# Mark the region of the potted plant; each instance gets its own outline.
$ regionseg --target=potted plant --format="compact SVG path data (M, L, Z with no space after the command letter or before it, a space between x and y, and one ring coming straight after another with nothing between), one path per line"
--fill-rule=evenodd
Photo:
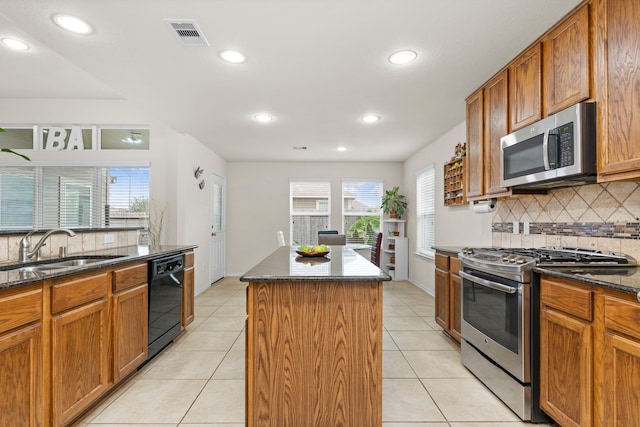
M400 218L404 213L406 209L407 203L404 195L398 194L399 190L399 186L394 186L391 190L387 190L384 195L382 199L381 207L385 213L388 213L390 218Z
M30 158L25 155L18 153L10 149L6 148L2 148L1 147L0 152L4 152L16 155L21 157L25 159L26 160L30 161ZM0 128L0 132L4 132L6 131L2 128Z

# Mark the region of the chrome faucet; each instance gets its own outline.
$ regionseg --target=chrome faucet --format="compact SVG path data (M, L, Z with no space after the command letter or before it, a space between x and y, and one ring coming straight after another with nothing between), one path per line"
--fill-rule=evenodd
M27 262L36 255L36 260L40 260L40 248L45 245L46 245L45 240L51 235L57 233L67 233L71 237L75 236L75 232L71 230L64 228L48 230L36 244L32 251L31 248L31 241L30 239L31 235L37 232L37 229L30 232L20 241L19 256L21 262Z

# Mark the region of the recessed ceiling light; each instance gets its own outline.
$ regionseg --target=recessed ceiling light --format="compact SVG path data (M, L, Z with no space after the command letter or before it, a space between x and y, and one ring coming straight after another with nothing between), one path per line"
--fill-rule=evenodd
M367 123L373 123L378 121L381 119L380 116L371 114L372 115L366 115L362 117L362 121L366 122Z
M393 53L389 58L389 62L393 64L400 65L409 63L415 60L417 56L417 52L410 50L404 50L397 52Z
M11 38L4 38L1 40L4 45L14 50L24 51L29 49L29 45L17 39Z
M346 151L347 149L346 147L342 146L341 146L337 148L337 151L342 152Z
M259 113L261 114L256 114L254 117L254 119L260 122L265 123L271 122L273 120L273 116L269 115L271 114L263 113Z
M89 24L82 20L73 16L62 14L57 15L53 16L53 20L57 25L66 30L78 34L83 34L81 35L91 34L93 31L92 27Z
M246 55L240 52L232 50L224 50L220 52L219 53L219 57L222 59L227 62L234 63L242 63L246 61L247 59Z

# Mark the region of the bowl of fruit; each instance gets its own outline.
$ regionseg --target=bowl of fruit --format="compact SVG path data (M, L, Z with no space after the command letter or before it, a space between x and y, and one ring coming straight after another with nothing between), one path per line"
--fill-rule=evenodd
M328 247L323 244L321 245L317 245L311 246L305 245L301 245L296 251L297 254L304 257L321 257L326 256L330 252Z

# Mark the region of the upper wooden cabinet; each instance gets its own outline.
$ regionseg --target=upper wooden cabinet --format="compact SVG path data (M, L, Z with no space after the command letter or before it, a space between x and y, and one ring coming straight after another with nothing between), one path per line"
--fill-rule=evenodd
M598 130L598 182L622 180L636 180L640 179L640 104L640 27L640 5L637 0L595 0L596 40L596 83Z
M589 4L585 4L554 27L542 40L543 62L543 79L542 86L544 90L544 117L553 114L578 102L591 98L590 84L591 80L591 56L589 38Z
M508 74L507 70L503 70L491 79L484 87L484 177L485 196L493 197L502 197L510 194L508 189L500 186L500 139L509 133L509 109L508 86Z
M484 163L483 133L484 125L484 110L483 89L481 88L468 97L466 101L466 122L467 148L466 195L468 200L481 197L484 193L484 180L483 175L484 171L483 167Z
M509 82L510 94L509 98L510 106L510 122L511 132L533 123L542 118L542 105L541 98L542 86L541 71L542 63L541 54L542 50L540 42L530 48L513 61L509 67Z

